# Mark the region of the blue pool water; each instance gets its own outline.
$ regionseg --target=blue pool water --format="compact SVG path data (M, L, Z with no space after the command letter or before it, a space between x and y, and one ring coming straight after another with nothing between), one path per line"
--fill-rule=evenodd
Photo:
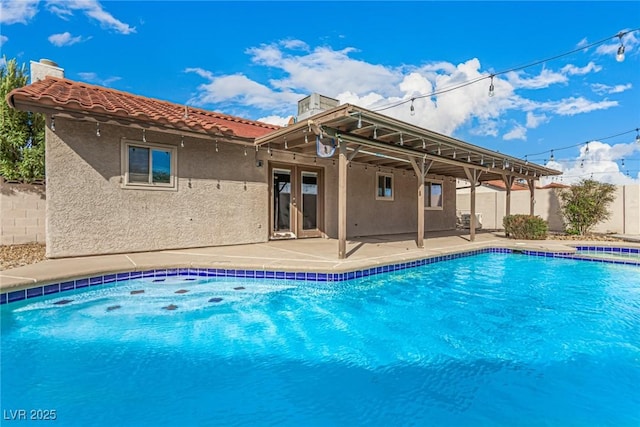
M32 299L1 306L1 404L4 422L23 408L28 418L36 410L55 410L56 425L73 426L226 426L283 425L306 426L636 426L640 425L640 275L639 267L505 254L485 254L339 283L328 283L246 279L169 277L159 282L146 278Z

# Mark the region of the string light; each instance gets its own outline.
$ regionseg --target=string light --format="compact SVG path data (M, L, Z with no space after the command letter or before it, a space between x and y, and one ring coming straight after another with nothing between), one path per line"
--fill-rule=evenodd
M52 116L51 119L50 125L50 129L55 132L55 117Z
M488 93L489 97L493 97L495 93L495 89L493 79L494 79L494 75L493 74L490 76L491 80L489 88L489 92Z
M621 160L621 167L624 167L625 165L625 161L623 157Z
M550 156L550 161L554 162L553 161L555 160L554 151L552 148Z
M624 45L622 41L622 37L627 33L620 32L617 36L619 38L620 44L620 45L617 50L616 59L619 62L623 62L625 58L625 49Z
M184 148L184 136L181 136L181 142L180 144L181 148Z
M410 115L413 116L415 115L414 98L411 99L410 111Z
M613 138L625 135L631 133L635 131L637 133L636 138L636 142L640 143L640 128L637 128L600 138L593 138L589 141L602 141ZM585 145L585 152L589 153L589 142L582 142L567 146L556 148L550 150L551 155L550 157L550 161L554 161L554 151L560 151L569 149ZM550 151L542 151L544 152L532 153L527 154L523 157L527 158L527 156L535 156L545 154Z
M216 140L215 147L215 152L219 152L219 148L218 143Z
M304 136L305 144L308 144L309 140L308 142L308 137L306 133L305 134Z
M288 149L288 144L285 136L284 141L284 148L287 149Z
M142 141L145 142L146 142L146 133L144 128L142 134Z
M99 122L96 122L96 136L99 137L101 136L100 129L100 127Z
M622 43L622 37L630 33L640 30L640 28L636 28L631 30L620 32L612 36L607 37L587 45L581 46L567 52L519 66L490 74L481 76L459 84L447 87L446 86L442 89L426 94L415 96L411 98L384 106L372 111L382 111L400 106L418 99L432 97L460 89L483 80L488 79L493 80L493 77L525 69L580 52L605 43L612 39L618 37ZM490 85L490 97L495 88Z
M247 149L245 146L244 151L244 156L247 156Z
M529 161L528 163L528 155L525 155L525 165L528 165Z
M362 128L362 114L360 113L358 117L357 127L358 129Z

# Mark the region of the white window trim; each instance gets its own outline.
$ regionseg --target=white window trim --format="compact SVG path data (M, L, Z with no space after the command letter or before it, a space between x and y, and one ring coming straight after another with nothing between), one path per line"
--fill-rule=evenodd
M178 151L176 146L138 141L121 138L121 175L122 179L121 188L126 189L158 190L165 191L177 191L178 174L177 173L177 153ZM171 172L170 179L170 183L142 183L138 182L132 183L129 182L129 146L153 149L159 149L171 152L171 163L170 168ZM152 173L151 168L149 173Z
M444 206L444 181L438 180L427 179L425 181L425 205L424 210L443 210ZM436 207L427 206L426 204L431 195L431 191L430 190L431 184L440 184L442 191L441 197L442 195L442 206L434 206ZM429 185L429 189L426 188Z
M393 174L389 173L376 172L375 190L375 194L376 200L387 201L393 201L394 199L395 194L394 187L394 178ZM379 196L378 193L379 178L380 176L389 177L391 178L391 197Z

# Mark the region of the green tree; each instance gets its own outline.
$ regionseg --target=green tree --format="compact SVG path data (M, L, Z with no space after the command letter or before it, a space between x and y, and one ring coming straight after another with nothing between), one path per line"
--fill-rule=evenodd
M27 182L44 177L45 170L44 166L45 148L45 121L43 114L19 111L9 107L6 101L7 94L16 88L24 87L27 83L28 77L25 64L19 67L16 60L3 58L3 64L0 68L0 175L8 179L19 179Z
M589 179L585 179L567 189L562 190L560 193L561 207L562 213L567 224L567 232L575 234L585 235L597 224L609 218L611 214L609 210L609 206L615 199L614 193L616 189L614 185Z

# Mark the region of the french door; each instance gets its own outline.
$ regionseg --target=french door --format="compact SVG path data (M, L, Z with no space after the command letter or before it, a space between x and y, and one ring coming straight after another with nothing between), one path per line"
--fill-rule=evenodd
M322 170L318 168L314 168L300 165L270 164L270 209L271 237L275 239L282 238L294 238L317 237L322 236L323 220L323 193Z

